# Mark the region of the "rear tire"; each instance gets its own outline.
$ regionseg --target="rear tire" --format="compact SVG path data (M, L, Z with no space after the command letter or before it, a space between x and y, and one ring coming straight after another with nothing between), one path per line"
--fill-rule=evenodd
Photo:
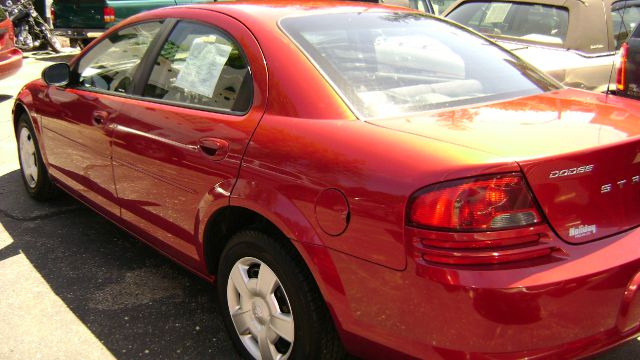
M40 148L31 122L27 114L23 113L20 117L16 129L16 137L18 148L18 152L22 177L25 187L30 196L39 201L44 201L54 198L58 193L57 188L51 180L41 155Z
M233 236L222 253L218 271L217 291L226 328L236 348L245 359L340 359L345 357L345 353L323 299L311 274L295 249L262 233L255 231L243 231Z

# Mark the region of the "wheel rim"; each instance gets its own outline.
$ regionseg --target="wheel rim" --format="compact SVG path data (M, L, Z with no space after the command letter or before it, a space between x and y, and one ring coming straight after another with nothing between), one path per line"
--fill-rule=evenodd
M21 163L22 172L27 184L31 188L35 188L38 178L37 157L35 143L31 133L27 128L23 127L20 132L19 141L19 152Z
M292 352L294 337L294 320L289 301L280 281L273 271L263 262L254 258L246 257L237 261L232 268L227 284L227 299L230 315L238 335L248 352L256 359L287 359Z

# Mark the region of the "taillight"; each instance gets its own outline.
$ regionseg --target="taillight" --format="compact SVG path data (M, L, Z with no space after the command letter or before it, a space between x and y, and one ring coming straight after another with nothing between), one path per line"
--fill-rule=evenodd
M115 22L115 9L112 7L104 7L104 22L108 23L111 22Z
M415 195L411 202L409 222L413 225L424 227L457 231L488 231L527 226L539 223L541 219L525 182L520 174L509 174L488 177L468 179L438 184L427 188Z
M50 10L50 14L52 25L55 21L55 10L52 6Z
M548 226L544 224L527 185L522 175L518 173L511 173L445 182L430 186L416 193L409 202L407 235L419 260L439 263L464 265L479 264L493 264L525 260L546 256L552 253L553 249L549 244Z
M618 55L616 73L616 86L617 90L623 91L625 90L627 58L628 54L628 44L624 42L621 47Z

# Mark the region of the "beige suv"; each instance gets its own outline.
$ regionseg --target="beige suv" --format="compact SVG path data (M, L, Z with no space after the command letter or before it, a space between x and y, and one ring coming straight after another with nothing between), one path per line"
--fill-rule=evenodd
M605 92L611 82L615 86L615 74L613 70L615 53L628 34L626 29L630 24L624 19L626 7L620 6L625 0L614 2L610 0L512 0L503 1L482 0L458 0L443 13L445 17L475 30L489 37L527 61L550 75L567 86Z

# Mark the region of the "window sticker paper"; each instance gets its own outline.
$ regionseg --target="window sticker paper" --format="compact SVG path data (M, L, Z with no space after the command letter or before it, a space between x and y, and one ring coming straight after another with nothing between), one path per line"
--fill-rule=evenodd
M175 85L192 92L208 97L212 97L223 67L227 61L231 51L232 47L228 45L216 43L216 36L209 36L196 39L192 44L184 66L178 75L176 80Z

